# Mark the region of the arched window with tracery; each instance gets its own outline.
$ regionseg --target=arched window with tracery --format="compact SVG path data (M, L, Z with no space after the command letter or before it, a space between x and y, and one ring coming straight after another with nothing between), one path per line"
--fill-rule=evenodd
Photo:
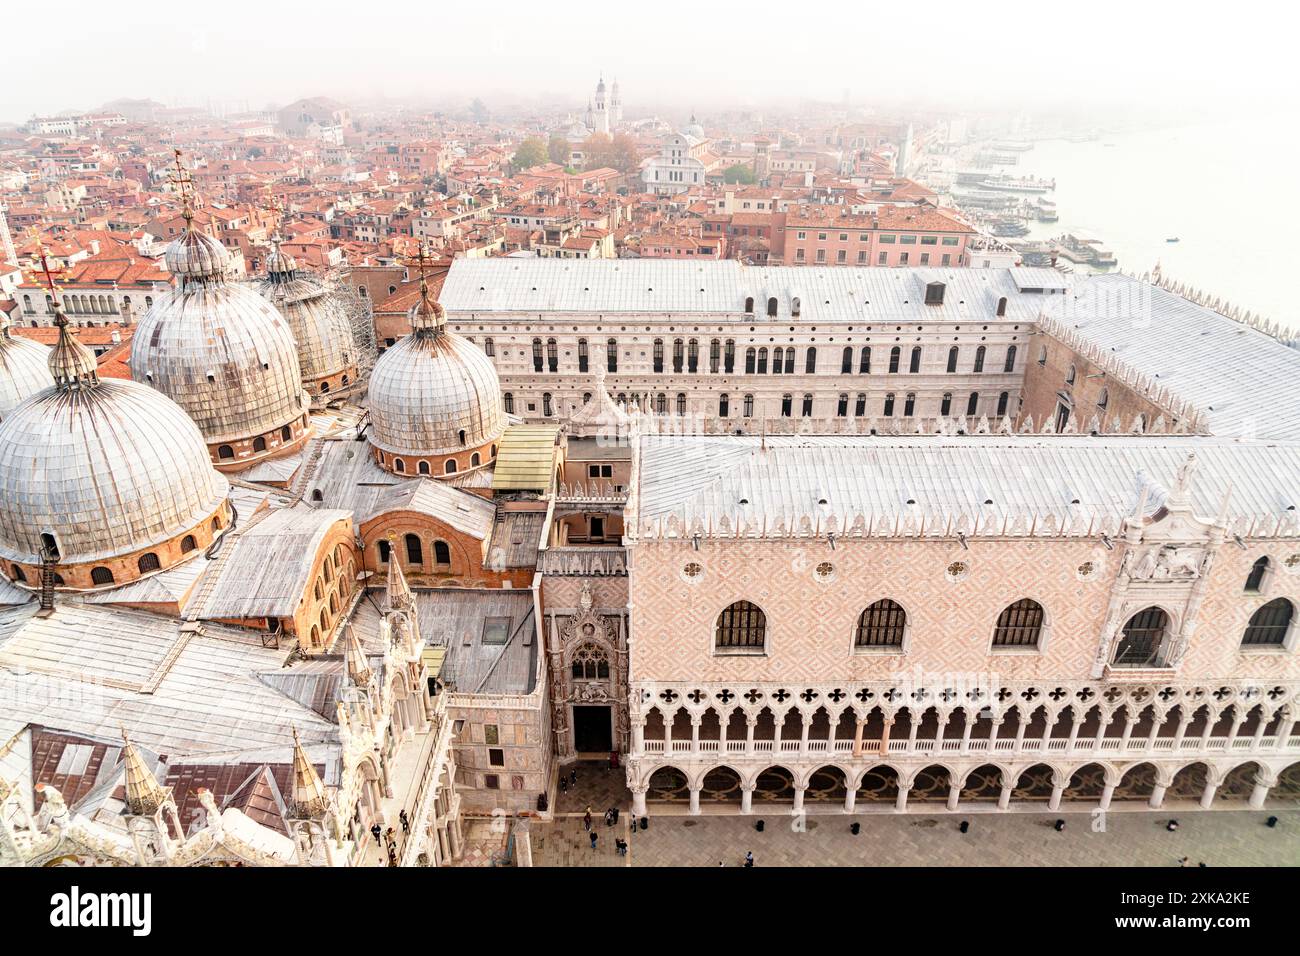
M573 679L590 680L601 680L609 678L610 672L608 653L603 647L593 643L586 643L579 647L575 653L572 661L571 670Z
M743 600L735 602L723 609L717 620L715 630L715 650L727 652L762 652L765 648L766 621L764 612L755 604Z
M1031 599L1022 598L1005 607L997 619L993 640L993 647L1038 647L1044 620L1044 610L1039 603Z
M1294 615L1294 607L1290 601L1284 598L1278 598L1265 604L1254 612L1243 635L1242 646L1284 646Z
M892 647L902 648L906 629L906 612L898 603L890 599L881 599L868 606L860 615L857 623L855 635L855 647L862 648Z
M1124 667L1143 667L1156 665L1161 647L1166 635L1169 623L1168 615L1162 608L1150 606L1134 614L1124 625L1114 659L1114 665Z

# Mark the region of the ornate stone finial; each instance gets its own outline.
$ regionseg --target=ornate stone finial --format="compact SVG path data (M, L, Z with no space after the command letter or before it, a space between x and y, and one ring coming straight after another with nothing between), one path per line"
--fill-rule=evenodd
M413 597L390 539L389 564L387 586L388 601L390 610L407 610L413 605Z
M345 644L344 648L347 669L349 676L356 686L363 687L368 686L373 673L368 663L366 656L353 627L349 623L346 628Z
M152 816L169 800L169 792L157 780L155 775L147 766L135 745L130 740L124 725L121 731L124 744L122 755L126 796L125 800L128 812L136 816Z
M289 800L289 808L291 816L297 819L320 819L329 810L330 801L327 792L313 765L309 761L301 744L296 727L294 729L293 775Z

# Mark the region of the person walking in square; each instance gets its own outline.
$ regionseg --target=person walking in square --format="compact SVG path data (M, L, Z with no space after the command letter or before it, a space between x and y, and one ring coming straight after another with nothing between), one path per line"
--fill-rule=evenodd
M409 818L404 808L399 813L399 820L403 834L409 833Z
M583 819L583 823L585 831L590 831L592 827L592 819L591 808L587 806Z
M752 851L747 851L744 861L743 866L751 868L754 866L754 859Z
M382 844L382 830L378 823L374 823L370 829L370 830L377 844Z
M597 849L598 832L593 830L589 833L590 843L591 847L593 851Z

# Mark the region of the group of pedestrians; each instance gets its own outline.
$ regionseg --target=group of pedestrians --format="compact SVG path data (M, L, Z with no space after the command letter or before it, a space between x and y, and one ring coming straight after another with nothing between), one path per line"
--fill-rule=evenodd
M395 828L391 826L383 830L377 821L371 826L370 831L377 844L385 847L389 866L398 866L398 851ZM404 837L409 834L410 822L407 812L403 808L399 813L399 820L402 832Z

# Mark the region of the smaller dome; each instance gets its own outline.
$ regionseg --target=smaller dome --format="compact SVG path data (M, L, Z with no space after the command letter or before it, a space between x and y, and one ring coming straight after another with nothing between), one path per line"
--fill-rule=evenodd
M320 390L312 385L344 372L354 376L357 360L351 324L346 313L324 282L310 272L299 270L293 258L280 252L278 243L267 261L268 274L254 284L257 290L288 322L296 344L302 378L310 393Z
M167 269L183 282L187 280L202 280L225 275L231 260L230 253L218 240L204 233L188 228L183 234L168 245L163 256Z
M36 342L20 337L11 337L8 318L0 315L0 421L25 399L51 386L53 382L49 367L50 348Z

